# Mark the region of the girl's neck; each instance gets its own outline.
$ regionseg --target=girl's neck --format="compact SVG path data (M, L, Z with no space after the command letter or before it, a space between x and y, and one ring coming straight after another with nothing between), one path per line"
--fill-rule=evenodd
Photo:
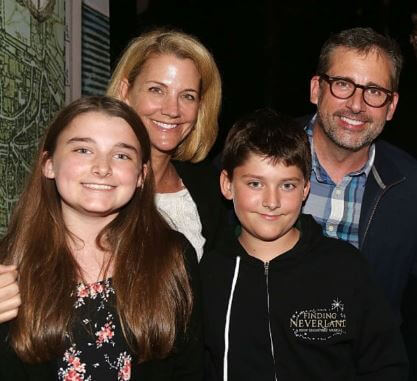
M111 253L101 250L96 243L96 238L103 228L115 218L115 215L103 217L81 215L76 212L66 210L63 206L63 215L66 227L72 235L68 240L69 247L75 259L81 270L81 280L87 283L93 283L103 279L105 277L111 276L112 272L112 266L110 265L106 274L107 266L111 257Z
M63 203L62 208L63 218L66 226L69 231L74 235L83 241L87 243L93 243L98 235L104 227L108 225L117 215L116 213L107 216L93 215L88 215L66 207Z
M113 260L111 263L111 253L100 250L94 245L93 247L88 245L81 246L78 242L74 248L70 243L72 253L81 270L80 280L87 284L94 283L109 277L113 275Z

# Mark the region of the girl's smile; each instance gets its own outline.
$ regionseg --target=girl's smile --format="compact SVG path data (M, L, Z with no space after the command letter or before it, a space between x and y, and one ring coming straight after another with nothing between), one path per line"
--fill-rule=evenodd
M69 215L110 216L112 220L121 208L131 199L137 187L141 185L142 179L142 163L140 157L140 146L135 134L127 122L120 118L97 112L89 112L76 117L58 138L56 148L52 157L47 160L44 169L44 175L50 179L54 179L60 196L64 217Z

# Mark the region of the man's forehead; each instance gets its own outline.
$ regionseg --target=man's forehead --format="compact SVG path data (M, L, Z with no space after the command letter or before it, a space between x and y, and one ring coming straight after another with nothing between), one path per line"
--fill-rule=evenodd
M328 72L332 75L337 75L355 78L355 75L359 75L366 72L367 76L373 77L377 83L381 81L391 81L394 71L393 63L386 53L377 47L375 47L365 50L361 50L345 47L337 47L331 52L329 62ZM372 78L369 78L372 82Z
M374 60L378 62L378 64L387 64L391 67L393 65L392 61L386 52L385 52L376 46L365 49L359 50L359 49L341 46L338 46L331 51L329 57L329 67L330 67L347 59L356 59L360 60L369 61L369 59Z

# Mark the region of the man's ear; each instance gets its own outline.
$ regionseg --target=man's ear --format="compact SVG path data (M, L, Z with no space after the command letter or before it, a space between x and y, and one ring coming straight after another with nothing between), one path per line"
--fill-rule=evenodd
M310 82L310 102L317 105L321 89L320 88L320 77L316 75L314 76L313 76Z
M396 92L393 93L393 98L391 102L388 106L386 120L389 121L393 118L398 102L399 98L399 94Z
M119 87L119 91L118 98L123 101L129 105L130 105L128 100L129 82L127 79L128 78L123 78L120 83Z
M45 162L42 169L43 174L46 178L50 179L54 179L55 177L53 162L51 157L49 157ZM45 151L44 155L48 154Z
M228 174L226 170L222 170L220 176L220 185L221 191L223 195L227 200L233 200L232 184Z

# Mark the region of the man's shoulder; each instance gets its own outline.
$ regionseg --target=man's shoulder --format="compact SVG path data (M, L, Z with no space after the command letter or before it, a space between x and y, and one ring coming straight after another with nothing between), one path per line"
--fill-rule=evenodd
M399 171L408 177L411 177L417 180L417 160L409 154L403 150L379 138L375 143L376 150L375 163L376 166L384 166L389 163L390 165L394 165Z
M328 237L323 234L321 225L317 223L311 215L305 214L301 214L297 223L297 227L301 232L301 237L300 246L316 264L323 265L330 268L334 266L338 267L340 263L342 263L349 268L357 266L362 266L362 262L363 258L360 254L358 249L351 244L343 240L334 238Z
M311 258L304 263L309 267L317 269L321 272L327 273L333 275L329 275L329 282L333 281L337 283L340 279L335 269L343 269L344 274L342 277L345 281L355 283L358 275L363 274L369 271L369 263L356 247L349 243L340 239L323 236L309 252L306 258L310 257Z

